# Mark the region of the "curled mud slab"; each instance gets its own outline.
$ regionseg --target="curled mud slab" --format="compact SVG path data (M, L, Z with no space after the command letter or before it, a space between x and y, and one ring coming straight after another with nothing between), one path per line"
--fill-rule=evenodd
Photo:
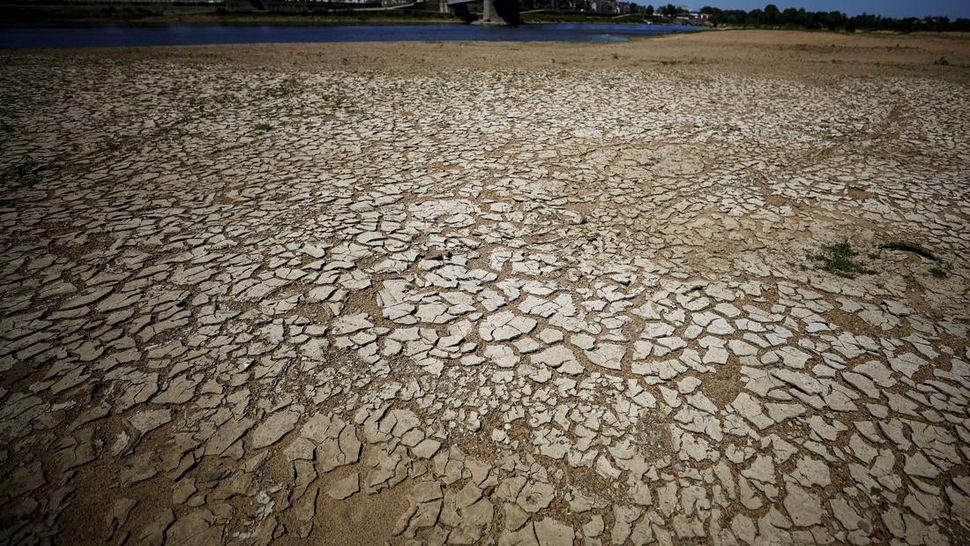
M395 544L850 543L966 544L970 538L970 372L967 251L970 244L970 99L967 37L731 32L592 46L511 44L286 46L3 53L0 85L3 185L0 213L0 540L4 543L171 543ZM809 255L846 240L869 272L848 280L816 269ZM939 264L879 245L908 240L940 257Z

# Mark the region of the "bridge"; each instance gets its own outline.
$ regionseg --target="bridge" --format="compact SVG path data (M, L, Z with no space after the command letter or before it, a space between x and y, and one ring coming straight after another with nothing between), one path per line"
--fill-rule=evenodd
M447 4L457 16L465 21L488 25L516 25L521 23L518 0L447 0ZM470 6L483 1L481 18L477 18L476 14L471 11Z

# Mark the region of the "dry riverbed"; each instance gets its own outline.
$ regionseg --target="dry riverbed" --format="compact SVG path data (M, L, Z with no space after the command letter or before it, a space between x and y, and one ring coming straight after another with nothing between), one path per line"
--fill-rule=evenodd
M2 52L0 79L0 543L55 543L516 544L852 543L965 544L970 540L970 293L970 36L729 31L606 44L341 44Z

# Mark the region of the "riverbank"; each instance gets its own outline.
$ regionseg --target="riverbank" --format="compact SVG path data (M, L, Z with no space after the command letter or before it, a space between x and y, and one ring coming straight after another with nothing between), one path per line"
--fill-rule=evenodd
M724 31L605 43L440 42L291 44L0 51L0 522L0 544L301 544L969 544L970 531L970 35Z
M523 42L493 42L397 43L389 42L305 44L243 45L148 48L122 48L36 52L44 58L58 59L61 55L116 59L133 62L154 58L192 66L201 59L216 58L239 68L306 70L336 69L366 72L409 73L435 73L446 67L488 70L510 67L526 70L554 69L559 70L687 70L692 73L765 74L824 80L838 76L866 77L921 76L966 82L970 76L970 33L852 33L767 30L714 30L686 35L664 35L613 43ZM18 53L9 52L14 60Z

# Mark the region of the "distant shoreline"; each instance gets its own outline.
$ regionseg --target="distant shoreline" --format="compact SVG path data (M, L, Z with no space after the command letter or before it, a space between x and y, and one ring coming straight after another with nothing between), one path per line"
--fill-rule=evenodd
M312 12L249 11L232 11L206 6L189 6L117 4L95 5L47 5L23 4L19 5L0 5L0 26L51 26L80 27L115 26L155 26L175 24L198 25L220 25L313 26L367 24L468 24L452 14L432 12L421 9L339 10ZM645 23L643 17L634 15L617 16L564 13L545 11L534 11L521 14L525 24L558 23L581 23L618 24Z
M76 27L198 25L241 26L317 26L376 25L468 24L452 14L429 11L420 7L384 8L354 8L346 7L328 8L321 5L304 11L227 9L220 5L135 4L131 3L105 4L0 4L0 27ZM524 24L564 23L587 24L666 24L695 26L699 28L722 30L764 30L826 32L872 32L904 34L910 32L932 31L939 32L963 32L961 28L937 29L893 29L858 27L809 27L787 24L701 24L656 16L649 17L642 14L619 15L535 10L521 13Z

